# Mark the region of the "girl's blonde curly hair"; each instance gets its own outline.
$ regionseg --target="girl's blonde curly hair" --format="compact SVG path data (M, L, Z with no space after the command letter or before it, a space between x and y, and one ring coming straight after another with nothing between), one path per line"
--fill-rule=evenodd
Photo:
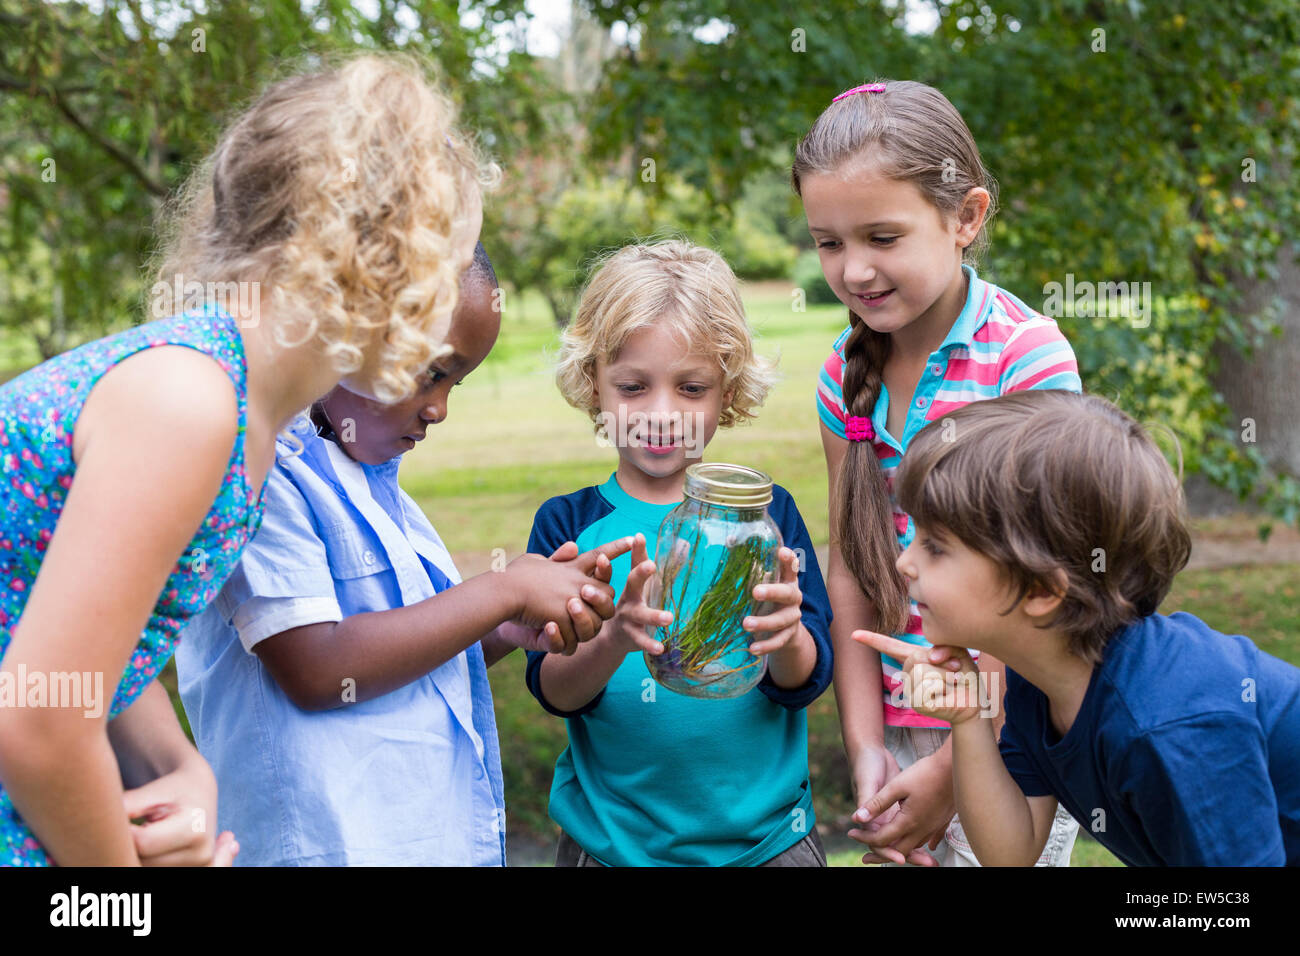
M156 289L172 285L175 278L202 283L255 282L269 302L276 341L284 347L316 340L341 376L361 369L366 347L381 329L376 396L394 402L414 393L417 376L442 352L464 267L458 241L483 187L493 184L496 168L482 162L472 142L454 128L455 111L426 62L409 54L337 55L330 64L276 81L226 128L215 147L166 210L163 242L155 259Z
M596 422L599 414L595 378L597 360L614 361L629 335L641 328L663 321L695 349L716 359L723 373L722 393L731 393L731 401L720 411L719 426L728 427L754 417L776 378L771 364L754 353L752 337L734 273L718 253L681 239L626 246L603 259L584 290L572 321L563 332L556 374L558 388L568 403L584 411Z

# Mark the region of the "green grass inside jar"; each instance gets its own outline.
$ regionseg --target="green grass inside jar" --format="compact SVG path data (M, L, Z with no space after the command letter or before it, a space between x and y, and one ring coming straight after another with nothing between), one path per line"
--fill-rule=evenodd
M665 608L674 615L673 629L661 636L667 647L663 663L682 677L700 686L708 686L762 666L762 659L748 654L743 620L751 611L753 588L771 578L766 569L765 552L771 544L757 535L727 546L714 545L706 550L727 552L711 563L707 553L701 553L701 542L698 533L691 541L679 540L674 548L687 550L684 559L671 561L664 584ZM750 659L736 666L725 666L724 659L739 649ZM709 563L715 564L714 572L703 587L700 580ZM682 573L690 571L689 580L681 581ZM693 606L695 613L684 616ZM764 612L761 605L754 612Z

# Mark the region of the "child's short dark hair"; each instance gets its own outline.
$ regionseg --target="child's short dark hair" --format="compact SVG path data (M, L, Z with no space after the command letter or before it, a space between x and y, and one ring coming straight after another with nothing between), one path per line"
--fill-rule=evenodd
M1028 390L966 405L924 428L911 443L895 478L898 503L919 526L943 529L1001 566L1020 600L1034 585L1056 590L1051 574L1059 568L1068 579L1064 600L1049 625L1067 634L1071 651L1095 664L1109 638L1124 624L1155 612L1191 553L1182 484L1144 427L1105 399L1061 390Z
M494 267L482 242L478 241L475 247L472 261L465 271L464 278L474 277L484 282L489 289L495 289L500 285Z

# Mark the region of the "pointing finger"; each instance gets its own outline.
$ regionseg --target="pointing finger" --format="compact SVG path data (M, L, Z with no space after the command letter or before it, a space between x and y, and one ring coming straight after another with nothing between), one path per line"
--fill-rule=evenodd
M921 646L903 641L896 638L863 629L852 631L852 639L890 656L901 662L906 661L919 650L925 650Z
M953 672L961 670L963 663L962 657L970 657L966 649L945 645L931 647L925 659L932 664Z

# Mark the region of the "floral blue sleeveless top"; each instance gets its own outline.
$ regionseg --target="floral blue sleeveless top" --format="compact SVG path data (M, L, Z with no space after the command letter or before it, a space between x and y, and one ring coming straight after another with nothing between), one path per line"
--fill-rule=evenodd
M262 501L253 495L245 468L246 390L247 367L238 326L230 315L212 305L166 319L154 321L87 344L53 358L0 386L0 460L3 464L3 507L0 511L0 658L4 657L77 472L72 455L73 432L87 396L100 377L119 362L147 348L170 345L188 346L209 355L224 369L234 385L238 401L238 431L220 491L207 516L169 576L121 678L107 712L110 720L127 708L163 669L185 624L215 597L261 523ZM0 865L48 865L55 864L17 814L0 779ZM31 674L26 687L18 686L16 674L7 691L0 684L0 707L30 700ZM93 639L94 625L87 621L86 638Z

